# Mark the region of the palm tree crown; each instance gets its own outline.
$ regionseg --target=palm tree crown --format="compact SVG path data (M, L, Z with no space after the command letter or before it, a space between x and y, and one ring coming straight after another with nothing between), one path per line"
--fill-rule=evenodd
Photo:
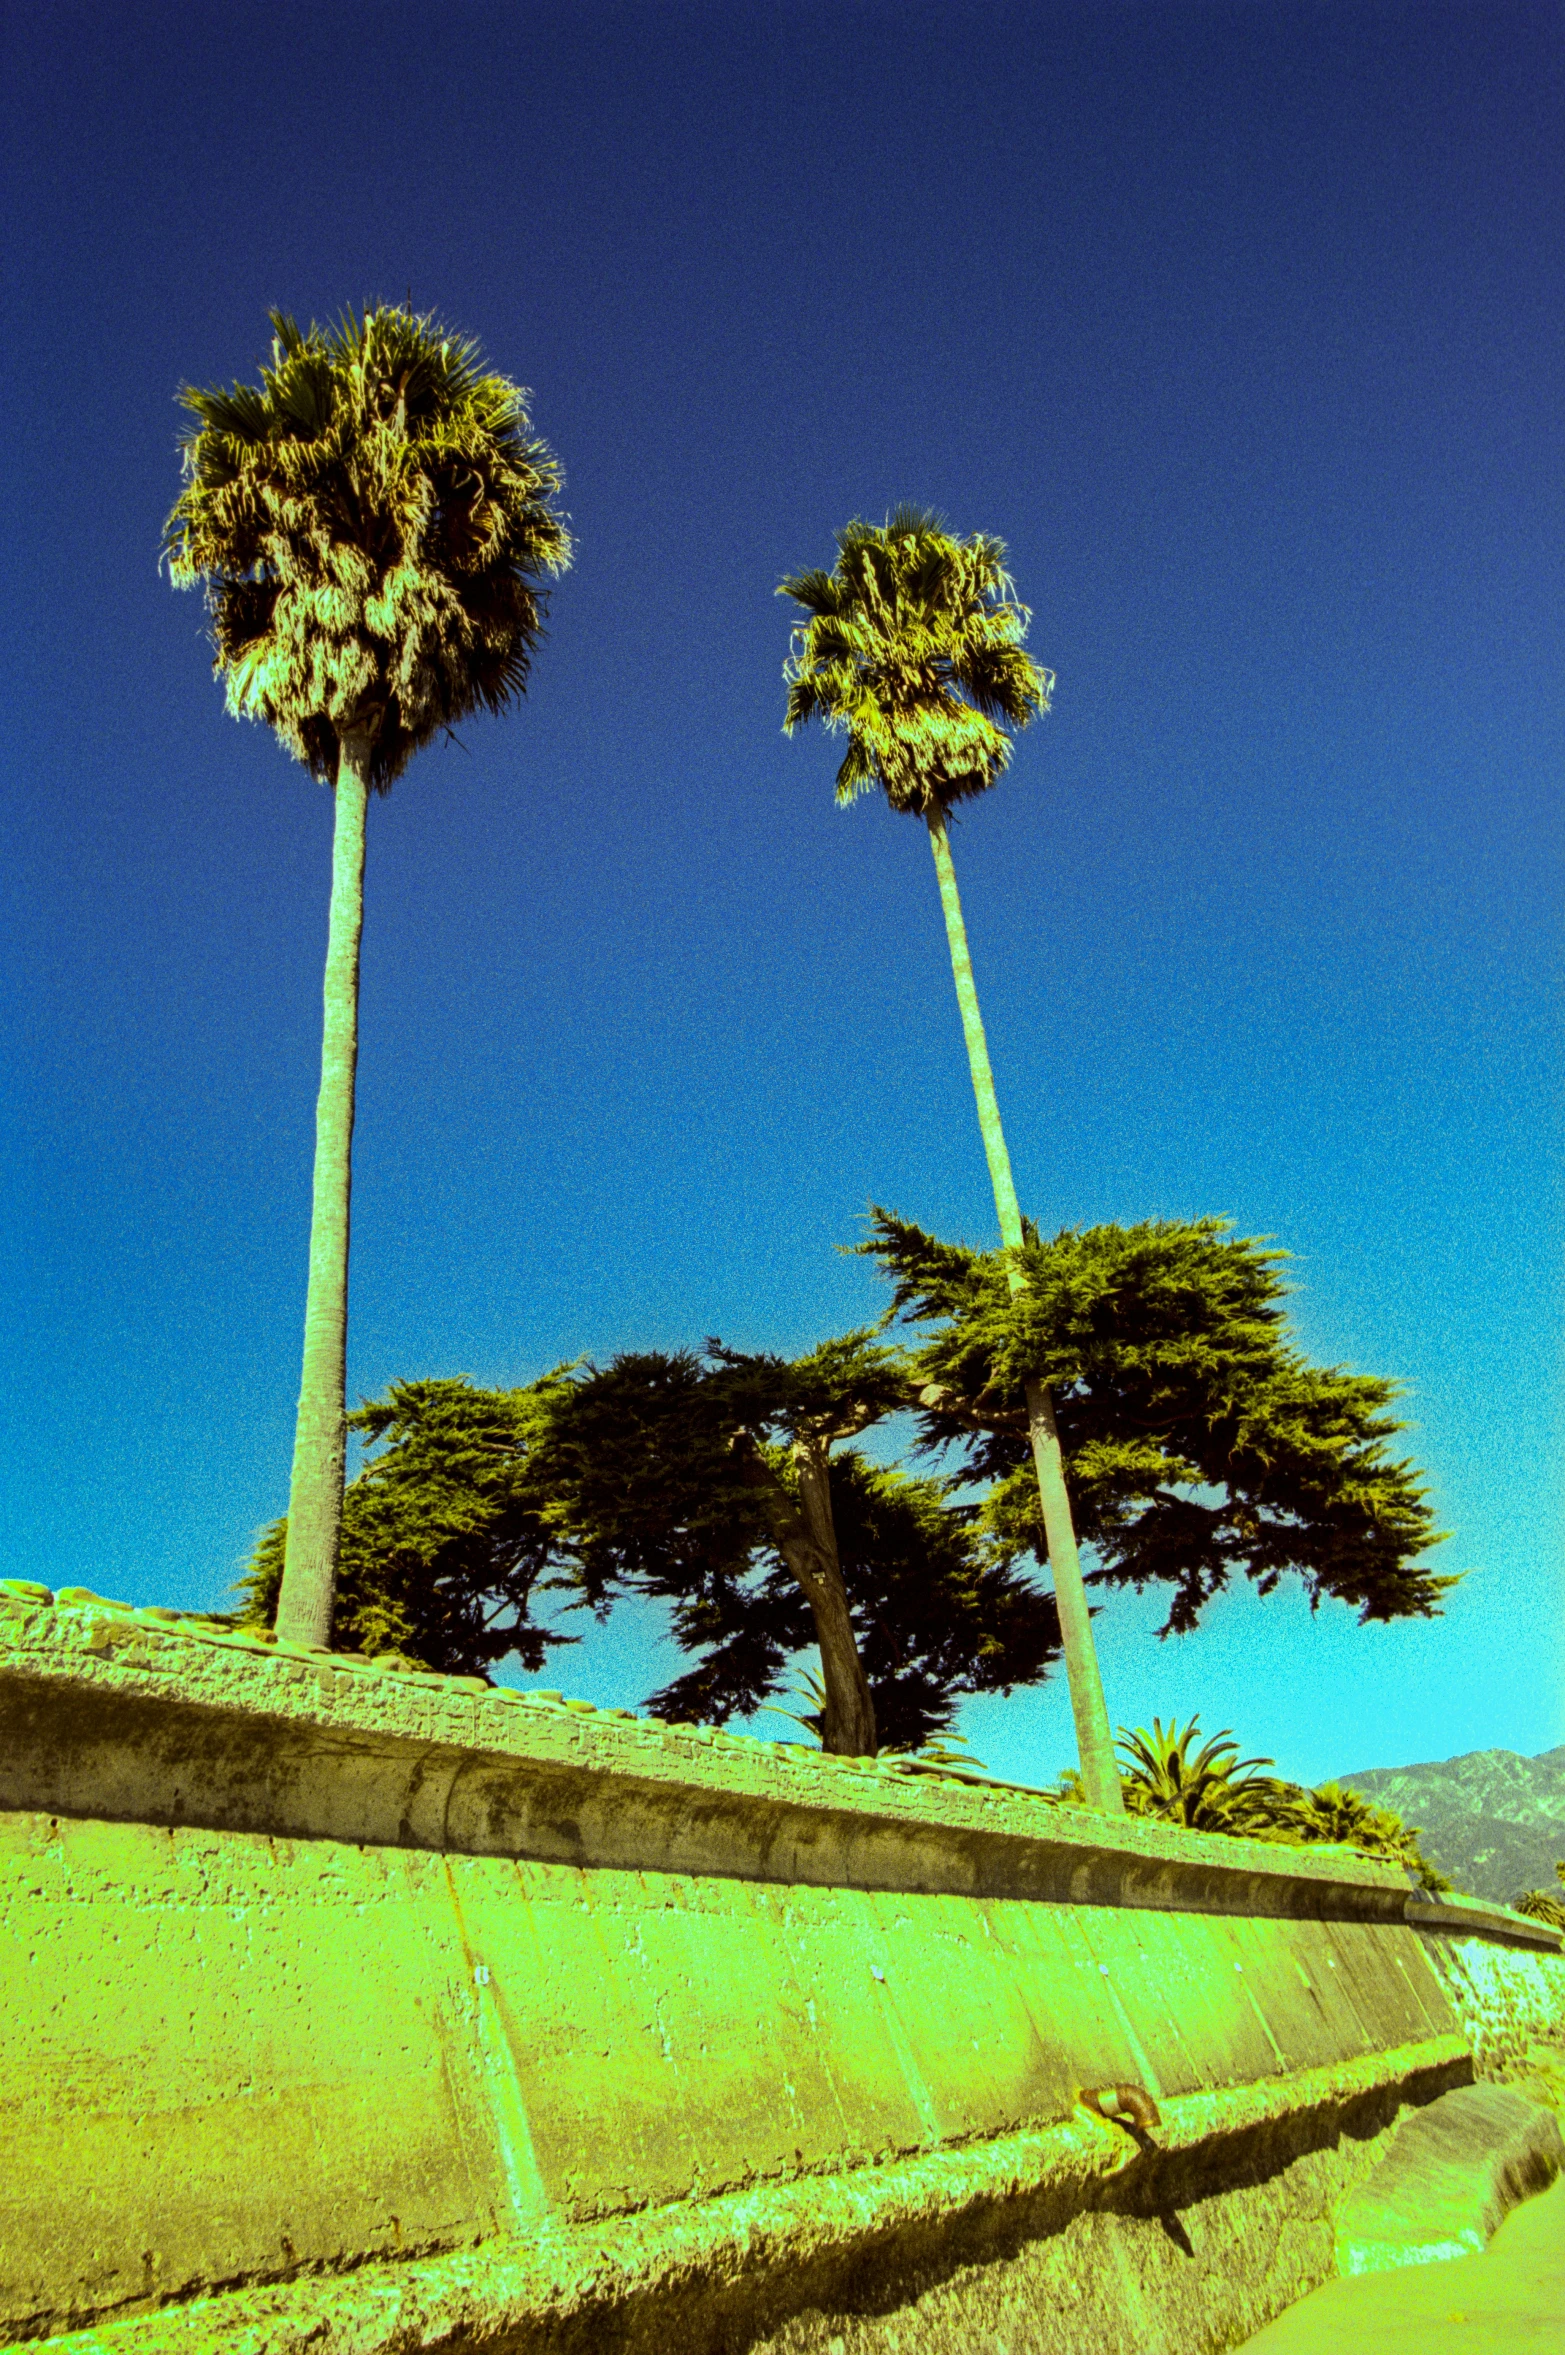
M304 333L286 314L273 313L272 363L259 383L181 393L196 423L183 439L185 486L165 526L164 549L176 585L208 584L217 661L234 714L264 719L317 778L334 781L344 732L371 737L369 784L384 791L430 737L478 708L497 712L524 689L545 606L540 576L562 572L570 558L569 534L549 503L562 481L554 456L530 435L525 392L483 365L477 345L402 307L380 307Z
M840 804L878 786L896 811L928 817L993 786L1009 761L1010 735L1048 707L1054 674L1034 663L1022 648L1031 613L1015 600L1002 541L986 535L950 536L932 512L902 505L880 526L854 520L836 535L839 557L832 570L812 569L784 581L779 591L803 607L808 618L795 628L784 727L789 734L816 715L850 740L835 783Z

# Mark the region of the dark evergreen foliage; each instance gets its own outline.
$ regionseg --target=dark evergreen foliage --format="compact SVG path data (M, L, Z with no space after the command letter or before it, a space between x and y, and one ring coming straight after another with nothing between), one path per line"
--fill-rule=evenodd
M483 1675L513 1652L534 1673L542 1667L548 1647L576 1639L538 1626L532 1619L533 1598L555 1575L556 1548L533 1463L539 1428L565 1377L554 1374L525 1390L486 1392L460 1380L411 1381L392 1385L387 1398L351 1414L349 1423L384 1448L346 1489L331 1639L333 1648L399 1656L448 1673ZM263 1534L243 1581L243 1624L270 1628L283 1568L286 1520L279 1520Z
M962 1696L1039 1682L1059 1655L1059 1631L1053 1598L1004 1564L986 1561L974 1543L970 1519L944 1501L939 1483L869 1464L856 1449L833 1458L831 1479L840 1563L860 1652L872 1691L881 1747L914 1750L950 1728ZM763 1531L751 1533L744 1571L722 1577L677 1604L674 1633L685 1649L705 1653L698 1666L653 1696L648 1706L665 1717L720 1723L760 1708L783 1690L788 1656L809 1648L814 1632L805 1598ZM782 1450L773 1458L780 1478L788 1478Z
M1171 1589L1165 1633L1187 1631L1237 1571L1268 1594L1289 1571L1303 1578L1313 1607L1328 1595L1357 1606L1362 1621L1435 1615L1450 1578L1431 1575L1420 1558L1441 1540L1414 1469L1386 1446L1403 1424L1384 1411L1398 1393L1389 1380L1309 1365L1287 1333L1279 1251L1231 1234L1221 1219L1068 1229L1045 1243L1030 1228L1020 1256L1026 1286L1010 1292L1006 1256L943 1243L888 1211L874 1210L872 1238L862 1246L895 1284L895 1311L929 1333L912 1358L923 1449L957 1455L952 1487L984 1486L981 1531L1008 1557L1045 1550L1028 1450L1023 1380L1039 1376L1053 1391L1081 1542L1098 1558L1090 1583Z
M560 1528L586 1601L601 1604L620 1586L672 1602L674 1637L699 1663L649 1700L659 1714L719 1723L757 1709L782 1691L789 1657L814 1643L810 1606L780 1552L767 1489L797 1497L793 1449L801 1441L854 1433L909 1403L898 1357L861 1332L830 1342L801 1360L735 1353L711 1341L703 1358L692 1353L624 1355L583 1378L554 1420L550 1474ZM829 1460L838 1560L884 1746L914 1748L950 1724L961 1695L1038 1681L1059 1652L1054 1600L976 1543L973 1509L944 1502L939 1483L872 1465L851 1448Z
M797 1493L790 1445L800 1433L859 1430L908 1403L897 1355L858 1332L795 1361L728 1351L624 1354L601 1368L563 1368L516 1392L488 1392L456 1380L400 1383L350 1419L381 1451L347 1489L332 1641L337 1648L397 1654L449 1672L483 1674L512 1651L537 1672L549 1646L576 1639L532 1620L533 1598L552 1590L603 1616L619 1593L638 1592L672 1603L674 1637L697 1664L646 1703L667 1717L717 1723L754 1711L783 1692L789 1658L815 1642L809 1604L777 1547L767 1492ZM884 1743L913 1749L950 1724L961 1695L1038 1681L1059 1652L1054 1600L976 1542L974 1508L946 1503L939 1483L871 1465L851 1448L831 1459L830 1480L841 1572ZM281 1571L285 1522L265 1532L243 1584L246 1624L269 1626Z
M1270 1593L1288 1571L1374 1620L1433 1615L1448 1584L1420 1564L1438 1538L1413 1468L1390 1455L1392 1383L1306 1363L1287 1333L1280 1254L1211 1220L1070 1231L1024 1244L1026 1289L1010 1293L1004 1256L947 1244L878 1209L868 1250L895 1282L894 1310L926 1334L909 1355L860 1330L793 1361L725 1349L620 1355L601 1367L562 1368L520 1391L483 1392L464 1382L406 1382L352 1419L381 1450L348 1490L334 1641L477 1674L514 1650L535 1671L561 1634L532 1620L534 1596L554 1589L602 1615L626 1591L664 1599L691 1668L650 1699L658 1713L720 1723L776 1700L791 1660L815 1640L810 1608L778 1536L798 1502L801 1460L827 1463L839 1568L883 1746L913 1749L949 1727L961 1696L1036 1682L1059 1654L1056 1608L1020 1565L1043 1554L1021 1383L1035 1369L1053 1386L1083 1539L1097 1554L1092 1583L1169 1586L1168 1632L1186 1631L1237 1571ZM878 1467L844 1441L905 1408L917 1409L921 1447L957 1459L939 1479ZM263 1538L246 1585L252 1622L267 1617L281 1563L280 1523Z

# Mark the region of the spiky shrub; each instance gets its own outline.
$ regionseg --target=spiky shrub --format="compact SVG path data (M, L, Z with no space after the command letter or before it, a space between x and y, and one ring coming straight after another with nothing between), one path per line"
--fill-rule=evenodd
M1293 1788L1259 1771L1275 1763L1268 1757L1241 1759L1237 1742L1226 1728L1196 1747L1200 1719L1193 1717L1182 1730L1172 1719L1166 1728L1155 1717L1150 1728L1120 1729L1118 1746L1125 1758L1124 1780L1128 1812L1180 1824L1187 1828L1237 1834L1282 1827L1293 1813Z
M1555 1868L1557 1878L1561 1885L1560 1896L1546 1890L1536 1889L1527 1891L1517 1900L1516 1910L1522 1914L1557 1929L1565 1931L1565 1862L1559 1862Z
M206 585L216 660L233 713L266 721L295 756L335 790L333 859L303 1367L277 1625L289 1638L323 1645L329 1639L343 1506L347 1270L365 815L368 792L387 789L421 745L474 710L500 711L524 689L543 621L543 581L569 561L569 537L550 503L561 482L554 458L530 433L524 392L483 365L476 346L405 308L381 307L308 332L274 312L272 358L257 384L183 392L194 425L183 439L185 486L165 525L164 551L176 585Z
M1290 1832L1302 1844L1348 1845L1359 1853L1402 1865L1430 1893L1450 1890L1452 1881L1421 1853L1422 1829L1407 1825L1394 1810L1381 1807L1350 1788L1331 1781L1299 1794L1298 1814Z
M174 583L207 587L216 663L234 714L264 720L316 778L335 783L343 734L371 728L370 786L384 791L431 737L479 709L497 713L524 691L544 618L543 582L569 563L569 534L550 504L562 482L556 459L530 432L526 392L483 364L477 344L401 307L381 307L305 332L284 313L272 313L272 362L258 383L182 392L195 424L183 439L185 486L165 526L165 551Z
M1333 1782L1311 1789L1260 1771L1275 1763L1270 1757L1240 1759L1238 1743L1226 1728L1194 1748L1200 1729L1197 1716L1184 1727L1154 1719L1151 1727L1121 1728L1118 1747L1124 1755L1123 1785L1127 1812L1203 1832L1258 1839L1291 1846L1336 1845L1401 1867L1433 1894L1449 1890L1453 1884L1421 1853L1421 1833L1394 1813ZM1055 1795L1071 1804L1082 1804L1081 1776L1069 1771L1060 1778Z

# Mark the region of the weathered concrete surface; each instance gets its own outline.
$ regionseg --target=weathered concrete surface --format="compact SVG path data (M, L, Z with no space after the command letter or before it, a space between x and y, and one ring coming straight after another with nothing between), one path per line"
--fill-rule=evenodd
M1449 2070L1418 2070L1401 2054L1396 2082L1386 2082L1387 2059L1300 2080L1169 2102L1158 2149L1142 2151L1084 2112L1054 2128L830 2176L762 2186L582 2227L546 2221L529 2235L499 2235L471 2252L263 2285L148 2313L52 2342L66 2355L194 2355L213 2346L294 2355L477 2345L542 2355L732 2355L913 2355L965 2355L989 2342L1015 2355L1152 2355L1228 2346L1330 2271L1334 2203L1357 2166L1374 2161L1404 2098L1429 2096Z
M1098 1820L1017 1792L990 1792L211 1635L88 1603L60 1608L0 1594L0 1954L9 2011L0 2060L0 2336L81 2332L149 2355L165 2341L349 2354L482 2341L497 2348L968 2348L983 2315L1015 2354L1087 2346L1185 2349L1229 2344L1330 2271L1334 2211L1403 2110L1471 2076L1469 2039L1431 1955L1451 1942L1406 1921L1407 1884L1383 1866ZM1148 2088L1165 2120L1149 2141L1082 2110L1081 2089L1122 2080Z
M1399 2124L1378 2164L1350 2193L1338 2213L1336 2240L1337 2272L1345 2277L1411 2264L1438 2262L1481 2252L1509 2210L1552 2183L1565 2154L1556 2117L1506 2084L1478 2083L1451 2090Z
M1521 2205L1507 2218L1484 2253L1455 2263L1329 2281L1245 2343L1244 2355L1423 2355L1558 2355L1565 2327L1565 2177L1546 2193Z
M1565 2117L1565 1957L1556 1941L1518 1940L1511 1928L1517 1917L1505 1917L1499 1934L1476 1918L1486 1910L1470 1900L1446 1900L1439 1904L1409 1905L1409 1916L1418 1923L1431 1958L1472 2043L1478 2074L1511 2084Z

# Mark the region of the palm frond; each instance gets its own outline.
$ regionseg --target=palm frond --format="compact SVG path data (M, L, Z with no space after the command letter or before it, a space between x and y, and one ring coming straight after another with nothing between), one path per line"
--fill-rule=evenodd
M272 357L258 385L184 390L182 401L195 423L183 442L185 487L166 523L162 551L176 585L204 585L212 613L215 659L233 711L265 720L316 776L334 777L340 733L349 725L373 730L371 781L384 790L423 743L477 709L500 710L524 689L547 609L546 583L570 563L570 532L554 504L563 484L557 460L532 434L525 390L488 369L476 344L401 306L367 306L323 330L274 311Z
M1015 600L1002 542L984 535L955 539L933 511L910 504L896 507L881 525L855 519L836 533L838 560L830 572L817 568L789 576L779 589L801 609L785 671L788 691L784 728L790 734L812 717L850 740L835 788L840 804L878 786L895 809L929 817L990 788L1006 768L1012 733L1047 709L1054 678L1021 650L1030 616Z
M907 502L897 504L888 517L884 528L887 539L934 538L945 534L944 522L937 511Z

